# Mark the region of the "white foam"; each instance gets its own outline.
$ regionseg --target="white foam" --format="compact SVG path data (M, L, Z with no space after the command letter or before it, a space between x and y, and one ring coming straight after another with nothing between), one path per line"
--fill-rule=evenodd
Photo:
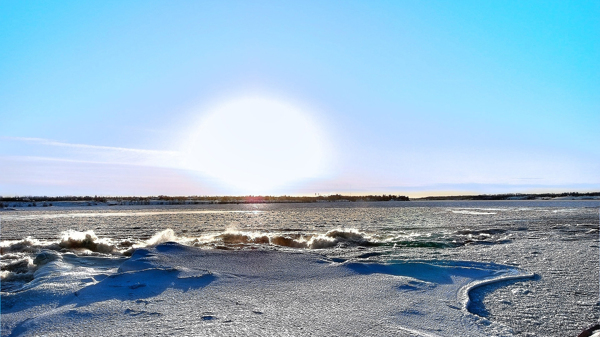
M481 212L477 211L461 210L451 210L452 213L458 214L462 214L481 215L491 215L498 214L495 212Z
M295 234L275 232L242 231L230 229L223 232L204 235L198 238L190 238L171 240L182 244L199 246L200 245L220 244L231 245L257 244L262 245L269 245L294 248L317 249L330 248L342 243L352 245L367 245L373 243L380 242L373 238L355 229L337 229L328 231L324 233L309 233Z
M8 240L0 242L0 253L4 255L5 254L11 252L28 252L35 253L39 248L52 243L40 241L30 237L26 237L25 239L19 240Z
M71 249L86 249L93 252L106 253L111 253L115 251L115 245L111 243L109 239L99 239L94 232L90 230L83 232L69 230L62 233L62 237L58 245L62 248Z
M157 233L149 239L144 243L144 246L154 246L161 243L173 241L174 242L178 241L178 239L173 230L169 228L163 231Z

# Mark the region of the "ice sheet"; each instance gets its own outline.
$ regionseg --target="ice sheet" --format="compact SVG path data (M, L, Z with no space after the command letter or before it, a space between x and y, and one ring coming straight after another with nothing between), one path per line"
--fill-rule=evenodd
M510 329L478 317L468 311L468 294L471 287L508 277L527 277L532 276L516 268L496 264L458 261L413 261L363 262L328 258L308 251L296 252L263 249L239 251L206 250L173 243L164 243L152 248L139 249L116 269L115 260L92 257L65 256L48 263L36 271L36 278L27 289L13 294L2 294L2 336L62 336L89 333L107 335L311 335L488 336L511 336Z

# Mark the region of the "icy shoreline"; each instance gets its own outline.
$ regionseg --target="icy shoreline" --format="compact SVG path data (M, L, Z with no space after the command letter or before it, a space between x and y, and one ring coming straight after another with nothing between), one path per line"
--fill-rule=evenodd
M334 261L320 255L268 250L238 251L205 250L172 243L165 243L152 248L139 249L115 270L85 257L77 261L73 257L51 262L39 269L35 285L16 293L3 293L2 336L55 335L77 335L82 325L94 327L95 332L112 335L134 335L148 324L160 326L170 323L175 324L156 333L167 335L177 329L180 333L235 334L243 326L247 334L294 335L310 333L323 336L332 334L369 335L404 334L426 336L487 336L491 333L500 336L511 336L509 328L493 323L481 324L481 320L466 310L456 310L465 304L462 297L480 282L493 282L508 277L527 277L527 274L512 267L483 263L461 261L398 261L384 262ZM242 301L253 309L245 311L238 307ZM105 324L108 315L116 324ZM45 314L40 315L37 308L44 308Z

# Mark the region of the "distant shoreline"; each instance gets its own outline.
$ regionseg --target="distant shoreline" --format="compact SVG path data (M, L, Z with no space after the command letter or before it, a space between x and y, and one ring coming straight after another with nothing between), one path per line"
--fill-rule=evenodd
M408 196L390 195L378 195L348 196L337 194L332 195L308 197L306 196L264 196L153 196L147 197L125 196L112 197L86 196L70 196L54 197L38 196L16 197L0 197L0 210L4 207L38 207L61 206L99 206L103 205L107 206L128 205L186 205L209 204L249 204L272 203L316 203L339 202L362 202L385 201L409 201Z
M432 196L410 199L413 200L426 200L430 201L441 200L520 200L600 200L600 192L590 192L586 193L572 192L565 192L563 193L516 193L494 194L471 195L437 196Z
M518 194L519 193L446 196L431 196L411 199L407 196L395 195L370 195L354 196L337 194L312 196L207 196L150 196L146 197L132 196L116 196L112 197L98 196L62 196L58 197L38 196L0 197L0 209L14 207L39 207L62 206L106 206L129 205L185 205L208 204L248 204L271 203L309 203L332 202L363 202L386 201L474 201L529 200L600 200L600 192L581 193L577 192L566 192L564 193Z

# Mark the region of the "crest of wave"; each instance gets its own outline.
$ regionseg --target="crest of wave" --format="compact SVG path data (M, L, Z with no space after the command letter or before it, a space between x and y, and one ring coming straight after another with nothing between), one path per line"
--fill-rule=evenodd
M43 243L31 237L26 238L21 240L15 241L3 241L0 247L0 254L5 254L11 252L25 252L34 253L38 251L39 247L43 246Z
M308 240L306 244L308 248L314 249L318 249L334 247L340 243L347 243L357 245L366 245L370 244L369 237L355 229L349 229L345 230L339 229L331 230L324 234L314 236Z
M179 239L175 234L173 230L169 228L170 229L167 229L157 233L145 242L142 246L153 246L166 242L177 242Z
M62 233L61 241L59 243L59 247L63 248L72 249L87 249L93 252L106 253L111 253L115 251L115 246L111 244L109 240L105 239L100 239L96 236L94 232L90 230L83 232L76 231L72 230L67 231Z
M219 241L225 244L269 244L279 246L298 248L319 249L335 247L339 244L362 245L372 245L371 238L355 229L335 229L323 234L314 234L298 235L246 232L230 230L217 235L213 235L208 238L208 242L213 241Z

